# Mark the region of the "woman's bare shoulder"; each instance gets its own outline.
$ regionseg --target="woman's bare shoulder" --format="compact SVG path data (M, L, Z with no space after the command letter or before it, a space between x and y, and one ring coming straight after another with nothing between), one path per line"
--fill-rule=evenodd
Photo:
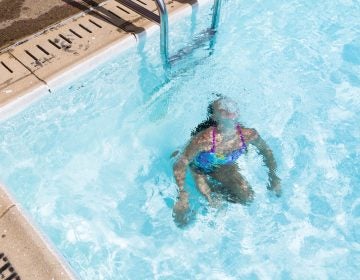
M255 130L257 129L251 128L243 128L243 132L246 142L250 142L255 140L257 139L259 135L257 131Z
M211 142L212 136L213 127L209 127L199 132L195 135L192 138L191 142L198 144L202 144L206 143L206 145L209 141L210 140Z
M210 135L212 135L211 133L212 129L210 127L199 132L191 138L189 142L185 148L183 154L182 152L183 157L190 159L191 158L199 151L201 150L208 149L211 144L211 139L212 139Z
M212 134L213 128L211 127L209 127L199 132L195 135L192 137L191 141L190 141L192 145L201 146L206 146L212 143Z

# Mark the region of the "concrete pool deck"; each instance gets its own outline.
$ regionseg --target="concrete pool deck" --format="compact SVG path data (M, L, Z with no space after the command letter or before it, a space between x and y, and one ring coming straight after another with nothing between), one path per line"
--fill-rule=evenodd
M64 0L43 0L39 1L13 0L0 0L0 6L6 4L10 14L1 13L0 30L0 99L0 120L5 119L21 110L33 101L50 92L57 84L80 71L80 67L94 67L110 53L136 44L139 37L153 29L157 24L154 19L158 16L154 0L134 0L139 5L150 12L147 17L138 14L125 5L123 0L72 1ZM13 198L7 193L6 188L0 185L0 275L1 279L75 279L74 275L59 255L51 246L44 236L33 226L31 221L22 211ZM178 12L188 9L198 2L193 0L166 0L169 16L174 16ZM39 8L32 11L38 11L37 17L29 12L32 6ZM19 28L26 28L12 35L10 31ZM70 9L65 12L60 12L65 6ZM36 22L44 20L46 27ZM33 23L27 30L26 24ZM26 3L28 8L23 8Z
M48 243L36 229L18 206L14 202L4 188L0 186L0 279L34 279L38 280L61 279L75 279L70 270L59 258L52 248L48 247Z
M40 31L45 28L79 12L88 9L89 7L97 5L106 0L39 0L35 1L31 0L0 0L0 50L17 42L32 34Z

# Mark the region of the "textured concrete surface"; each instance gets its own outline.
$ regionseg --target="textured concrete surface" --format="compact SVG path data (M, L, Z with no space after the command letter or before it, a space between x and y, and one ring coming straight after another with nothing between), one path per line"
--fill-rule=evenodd
M0 265L1 269L0 274L0 279L17 279L16 276L23 280L30 279L42 280L57 279L62 279L66 280L75 278L66 266L62 263L54 252L44 240L40 233L35 230L35 229L15 204L12 198L6 193L4 188L0 186Z
M49 26L78 13L86 10L90 7L95 7L108 0L0 0L0 50L5 48L23 39L32 34L36 33ZM168 4L176 3L181 4L193 4L197 2L196 0L169 0ZM153 0L147 0L141 1L135 0L133 1L138 3L145 2L151 2L155 5Z
M95 6L106 0L0 0L0 50L24 38L29 35L36 33L50 25L54 24L68 17L85 10L90 6Z
M10 198L7 193L2 190L0 186L0 220L10 209L10 208L14 206L14 204L12 200Z

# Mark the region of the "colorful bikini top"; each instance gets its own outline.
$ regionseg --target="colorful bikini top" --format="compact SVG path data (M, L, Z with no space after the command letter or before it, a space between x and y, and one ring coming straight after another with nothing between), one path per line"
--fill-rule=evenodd
M237 125L236 128L241 140L242 144L240 148L233 151L227 155L219 154L221 153L216 153L216 127L213 127L212 134L212 147L210 151L203 151L199 152L193 160L191 164L201 171L207 173L213 172L215 168L222 165L230 164L236 161L241 155L245 153L246 149L246 145L242 131L240 125Z

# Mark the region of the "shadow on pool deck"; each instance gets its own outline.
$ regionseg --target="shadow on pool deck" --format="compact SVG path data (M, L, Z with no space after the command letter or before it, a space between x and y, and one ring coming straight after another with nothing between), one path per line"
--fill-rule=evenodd
M45 28L60 21L87 9L91 6L95 6L106 0L76 0L78 1L70 0L67 1L63 0L0 0L0 50L30 35L40 31Z
M107 0L35 0L0 0L0 51L5 48L27 37L44 29L49 26L61 21L80 12L83 12L89 9L89 7L94 7ZM98 7L97 9L102 16L98 18L112 23L110 14L109 16L106 11ZM197 2L197 0L175 0L173 1L183 4L193 4ZM142 31L130 26L131 33L132 32L138 33Z

